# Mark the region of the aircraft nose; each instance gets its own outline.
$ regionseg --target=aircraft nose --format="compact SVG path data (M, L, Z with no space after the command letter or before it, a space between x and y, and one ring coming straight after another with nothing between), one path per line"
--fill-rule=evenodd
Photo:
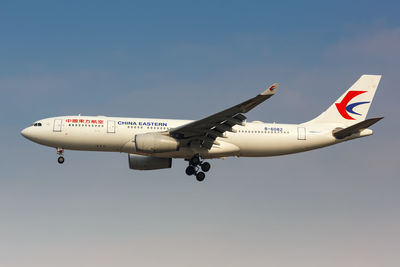
M30 135L30 130L28 126L27 128L26 128L21 131L21 135L26 138L29 139Z

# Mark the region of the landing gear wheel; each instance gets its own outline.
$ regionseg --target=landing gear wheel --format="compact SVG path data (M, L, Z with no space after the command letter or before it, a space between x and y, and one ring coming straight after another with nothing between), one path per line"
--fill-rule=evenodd
M190 165L186 168L186 169L185 171L187 175L190 175L188 176L195 174L196 170L194 166Z
M58 162L59 164L63 164L65 160L64 157L60 156L59 158L58 156Z
M197 181L201 182L202 181L205 179L205 175L204 172L198 172L196 175L196 177Z
M208 162L203 162L201 165L201 170L204 172L208 172L210 170L211 166Z
M59 155L58 159L58 163L61 164L63 164L65 160L63 156L63 149L61 148L56 148L57 150L57 154Z
M191 158L189 162L190 165L195 166L199 165L200 163L200 158L197 156L195 156Z

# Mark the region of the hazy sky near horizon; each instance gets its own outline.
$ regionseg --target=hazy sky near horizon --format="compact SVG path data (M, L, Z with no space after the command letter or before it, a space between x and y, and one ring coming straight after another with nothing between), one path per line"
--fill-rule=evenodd
M312 267L329 266L397 267L400 263L400 244L399 113L400 34L399 3L394 1L139 1L13 1L3 1L0 5L0 114L2 122L0 144L0 266L12 267L29 266L83 266L239 266ZM336 100L361 74L383 74L368 117L385 116L384 120L373 126L374 135L335 146L299 154L272 158L212 160L212 169L202 184L184 174L185 161L173 160L173 169L147 172L128 170L127 154L65 151L65 165L57 165L55 150L28 141L20 135L20 130L41 118L73 114L192 119L202 118L255 95L275 81L281 84L274 97L247 114L248 119L270 122L299 123L315 117Z

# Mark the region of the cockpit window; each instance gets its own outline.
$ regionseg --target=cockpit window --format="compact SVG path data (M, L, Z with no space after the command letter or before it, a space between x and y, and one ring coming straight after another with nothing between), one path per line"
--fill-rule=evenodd
M37 127L38 125L39 127L42 126L42 123L38 122L40 123L34 123L33 126Z

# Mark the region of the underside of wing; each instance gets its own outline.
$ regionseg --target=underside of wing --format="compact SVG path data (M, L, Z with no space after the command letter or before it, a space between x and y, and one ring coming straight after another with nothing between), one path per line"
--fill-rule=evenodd
M245 125L246 116L242 113L246 113L272 96L275 92L279 84L275 83L269 87L262 93L250 99L232 107L207 117L181 126L171 130L170 135L180 140L182 145L188 145L191 143L195 143L204 148L210 149L215 142L216 137L223 137L226 131L234 132L233 126L238 125Z

